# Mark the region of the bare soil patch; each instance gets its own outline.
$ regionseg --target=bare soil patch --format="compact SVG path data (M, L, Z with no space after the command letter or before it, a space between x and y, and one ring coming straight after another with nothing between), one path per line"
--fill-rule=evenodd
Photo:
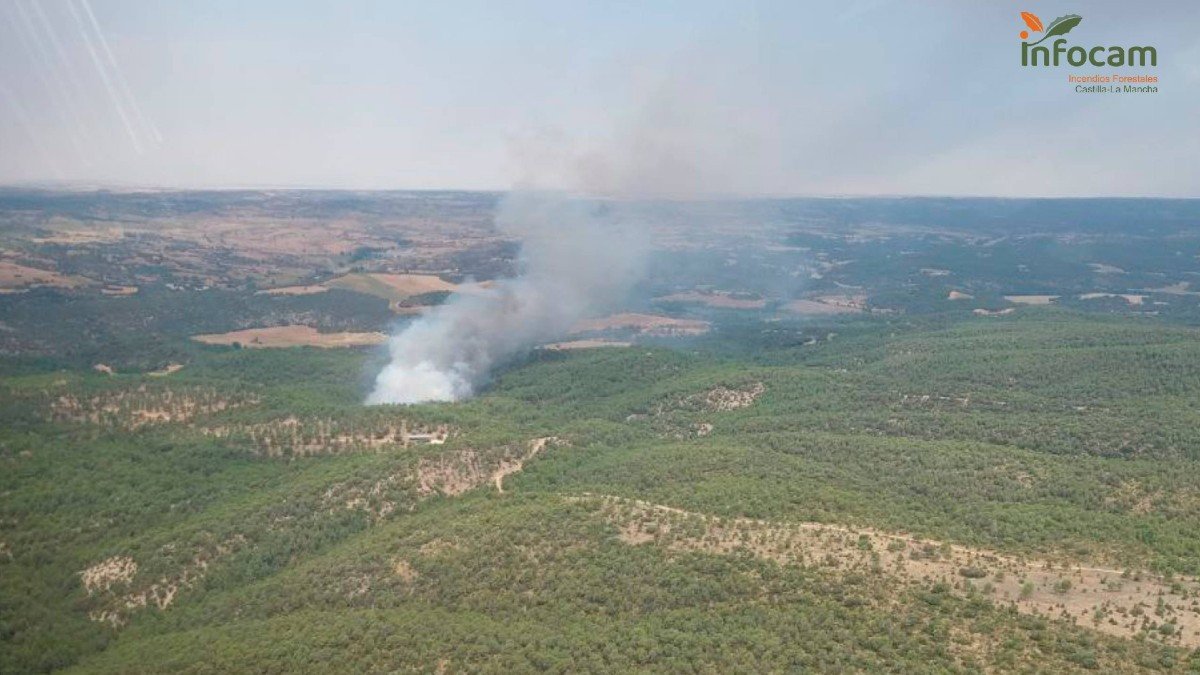
M323 286L359 292L383 298L392 301L397 301L423 294L438 292L447 292L478 291L481 287L472 285L460 285L446 281L435 275L424 274L356 273L346 275L326 282Z
M580 339L547 344L542 346L543 349L554 350L570 350L587 349L609 347L631 347L633 343L627 341L623 341L600 339Z
M686 400L690 403L700 403L704 409L710 412L720 412L738 409L750 406L765 392L766 388L761 382L756 382L741 388L733 389L725 387L717 387L701 394L694 394Z
M417 316L425 314L431 307L419 305L404 305L399 301L393 301L389 303L389 309L395 314L403 316Z
M109 243L120 241L124 236L124 230L118 226L97 229L79 230L68 229L56 231L47 236L32 238L32 242L42 244L53 244L68 245Z
M123 627L134 612L150 607L165 610L173 603L180 591L194 586L205 574L210 563L231 553L246 542L244 536L236 535L230 539L201 548L173 574L162 576L150 582L134 583L139 567L133 559L127 556L115 556L90 567L81 572L86 591L95 604L87 614L92 621L108 623L115 628ZM122 587L126 592L119 592L116 587Z
M103 295L121 297L134 295L139 292L139 288L136 286L106 286L100 289Z
M1061 296L1055 295L1005 295L1004 298L1010 302L1017 304L1038 306L1043 305L1048 305L1057 300Z
M369 274L372 279L382 282L399 294L409 296L441 291L453 292L461 288L456 284L446 281L435 275L411 274L381 274Z
M1139 294L1124 294L1097 292L1081 294L1078 299L1085 300L1089 300L1103 298L1120 298L1124 300L1130 305L1143 305L1147 296Z
M721 518L641 501L605 496L591 496L607 519L617 527L620 540L631 545L652 544L676 550L728 555L748 554L782 564L889 575L911 585L927 586L940 583L959 592L980 592L998 604L1010 605L1020 612L1066 620L1091 629L1122 637L1144 636L1191 648L1200 646L1200 584L1194 579L1167 580L1149 573L1088 566L1073 562L1027 559L996 552L870 529L807 522L790 523L738 518Z
M453 497L490 483L495 485L498 491L503 492L503 478L522 470L525 464L551 443L562 442L554 438L532 439L524 444L503 446L481 450L467 448L421 458L414 470L410 467L400 469L371 482L348 481L332 485L323 494L322 501L331 512L348 510L364 512L374 522L382 521L401 507L413 508L417 502L440 495Z
M418 495L424 497L438 493L448 496L456 496L486 483L493 483L499 492L503 494L503 479L522 470L525 464L545 449L548 444L559 440L554 437L532 439L524 446L506 446L495 451L483 453L470 449L423 459L419 464L417 470Z
M92 595L101 591L108 591L114 584L128 584L137 573L138 565L133 559L127 556L113 556L89 567L79 573L87 594Z
M731 387L719 386L689 395L670 397L654 405L645 412L631 414L625 418L627 422L647 418L655 420L654 426L661 437L682 440L687 438L708 436L715 430L715 424L709 419L696 420L693 416L697 413L720 413L744 408L754 404L767 389L761 381ZM681 420L672 415L681 412L686 414Z
M292 296L312 295L327 292L329 288L322 285L301 285L299 286L290 286L274 288L257 291L256 294L261 295Z
M657 301L670 302L695 303L717 308L736 309L762 309L766 304L766 300L761 298L741 297L729 291L704 291L690 290L656 298Z
M794 300L785 305L786 310L793 313L807 315L824 315L854 313L865 311L861 300L857 304L852 300L830 301L834 296L828 296L828 298L802 299ZM835 296L839 298L853 298L861 296Z
M82 277L58 274L58 272L30 267L9 261L0 260L0 289L13 290L21 290L38 287L77 288L91 284L91 281Z
M181 364L175 363L170 363L161 369L148 372L147 375L153 377L163 377L168 376L183 369L185 367Z
M946 298L949 300L964 300L973 299L974 296L966 293L955 290L951 290Z
M1200 291L1191 290L1191 282L1183 281L1159 288L1137 289L1152 293L1160 293L1172 295L1200 296Z
M51 420L91 424L128 430L135 430L149 424L185 422L200 416L258 402L254 397L224 395L213 389L197 387L181 389L149 389L143 385L135 389L112 390L80 398L72 394L59 395L49 401L49 416Z
M492 473L491 477L499 493L503 493L503 479L507 476L521 471L525 463L533 458L545 448L548 442L558 440L553 437L544 437L531 440L528 445L528 451L521 457L514 459L503 458L499 465Z
M219 345L228 345L239 344L244 347L253 348L282 348L302 346L309 346L325 348L355 347L382 344L388 337L381 332L352 332L322 333L309 326L298 325L248 329L218 334L195 335L192 339L206 344Z
M608 331L613 330L632 330L642 334L661 336L686 335L696 335L706 333L710 328L710 324L705 321L686 319L657 315L634 313L621 313L605 317L583 320L576 323L571 329L572 334Z
M402 559L398 559L393 562L393 573L405 583L410 584L414 582L418 576L417 572L407 560Z
M360 511L368 515L373 522L381 521L395 511L398 503L403 501L404 493L412 482L412 475L404 471L391 473L368 484L357 484L353 482L345 482L332 485L322 494L322 501L331 513L342 510Z
M201 430L204 434L218 438L231 439L254 449L256 455L272 457L296 457L363 452L384 452L407 448L416 444L439 445L458 432L447 425L430 426L410 423L403 419L380 423L345 422L334 418L298 418L293 416L264 423L206 427Z

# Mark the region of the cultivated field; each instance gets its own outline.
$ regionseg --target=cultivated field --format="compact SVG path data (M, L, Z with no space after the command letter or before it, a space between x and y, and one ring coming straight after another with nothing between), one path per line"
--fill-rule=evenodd
M197 335L192 337L196 341L212 345L238 345L249 348L282 348L304 346L326 348L355 347L375 345L385 342L387 335L378 332L362 333L345 332L333 333L322 333L309 326L298 325L237 330L225 333Z
M667 316L638 313L620 313L604 317L582 320L573 325L570 332L576 334L612 331L629 331L649 335L693 335L706 333L711 325L706 321L676 318Z

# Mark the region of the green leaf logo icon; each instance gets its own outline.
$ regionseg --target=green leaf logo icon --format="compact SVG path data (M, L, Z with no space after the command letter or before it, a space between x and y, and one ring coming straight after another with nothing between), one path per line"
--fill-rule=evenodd
M1069 14L1057 18L1047 26L1043 38L1029 46L1035 45L1052 37L1066 35L1082 21L1082 17L1074 14Z

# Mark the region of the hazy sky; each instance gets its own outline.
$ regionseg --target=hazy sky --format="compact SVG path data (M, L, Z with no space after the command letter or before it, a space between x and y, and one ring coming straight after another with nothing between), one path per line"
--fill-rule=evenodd
M677 2L335 2L279 1L3 0L0 4L0 183L63 181L146 186L312 186L378 188L506 188L528 185L609 192L781 194L1200 195L1200 3L1188 1L1013 4L1006 2ZM1076 94L1066 75L1113 72L1107 68L1021 68L1021 10L1037 13L1046 24L1059 14L1080 13L1085 19L1069 36L1073 45L1155 45L1160 66L1119 71L1158 75L1158 94Z

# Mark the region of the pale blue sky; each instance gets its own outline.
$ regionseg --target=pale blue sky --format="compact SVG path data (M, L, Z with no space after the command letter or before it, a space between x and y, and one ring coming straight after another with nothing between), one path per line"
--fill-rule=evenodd
M67 181L120 185L197 187L276 186L505 189L526 185L617 193L718 194L1200 195L1200 3L1053 2L1044 4L861 1L816 3L668 2L165 2L118 0L4 0L0 13L0 182ZM1158 68L1120 70L1158 75L1159 94L1110 96L1073 93L1067 73L1112 72L1107 69L1032 69L1019 66L1021 10L1036 12L1047 23L1059 14L1080 13L1085 19L1070 35L1073 45L1151 44L1159 50Z

